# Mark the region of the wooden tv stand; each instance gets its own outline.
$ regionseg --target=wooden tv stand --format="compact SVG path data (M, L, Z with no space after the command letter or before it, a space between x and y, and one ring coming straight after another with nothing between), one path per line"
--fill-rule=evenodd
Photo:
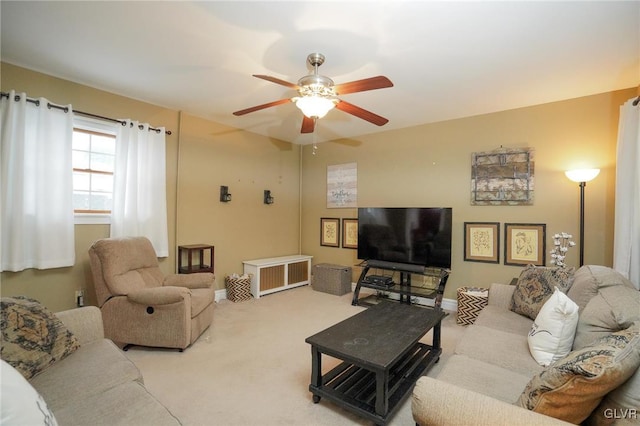
M445 288L450 272L445 269L426 269L424 273L417 273L414 271L404 271L399 268L388 269L383 267L377 266L373 268L364 261L361 265L363 268L354 291L352 305L356 306L359 305L359 294L362 287L390 293L399 294L401 303L411 304L411 297L415 296L433 299L436 307L441 307L442 300ZM399 282L392 282L390 285L377 282L368 275L371 269L378 269L388 270L401 273ZM411 284L411 275L414 274L435 277L439 280L437 289L427 289L419 287L413 287Z

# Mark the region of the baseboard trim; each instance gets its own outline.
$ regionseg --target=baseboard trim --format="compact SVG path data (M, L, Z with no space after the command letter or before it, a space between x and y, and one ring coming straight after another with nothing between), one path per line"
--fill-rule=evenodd
M227 299L227 290L225 289L219 289L215 291L215 302L218 302L222 300Z

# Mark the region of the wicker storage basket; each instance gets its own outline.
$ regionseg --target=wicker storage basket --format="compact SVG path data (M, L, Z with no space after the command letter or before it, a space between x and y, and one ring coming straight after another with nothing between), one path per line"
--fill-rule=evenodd
M352 272L351 267L332 264L322 263L314 266L313 271L312 287L314 290L336 295L342 295L351 292L351 276Z
M462 325L469 325L474 323L479 313L488 304L488 290L484 288L466 287L457 288L457 324Z
M227 292L227 298L233 302L237 302L244 301L248 300L252 298L251 289L251 284L252 274L248 274L248 277L238 277L226 276L225 280Z

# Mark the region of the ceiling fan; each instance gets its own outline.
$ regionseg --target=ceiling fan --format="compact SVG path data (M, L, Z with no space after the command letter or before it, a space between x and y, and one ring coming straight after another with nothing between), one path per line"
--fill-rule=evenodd
M319 53L313 53L307 56L308 63L313 66L314 70L312 74L307 75L299 79L297 85L268 75L252 75L255 77L275 83L298 91L299 96L287 98L237 111L232 114L239 116L256 111L290 102L294 102L304 115L301 129L301 133L313 133L316 120L323 117L334 107L340 110L377 125L381 126L387 123L387 119L357 106L339 99L340 95L390 87L394 85L387 77L379 76L369 78L336 85L330 78L318 74L318 67L324 63L326 57Z

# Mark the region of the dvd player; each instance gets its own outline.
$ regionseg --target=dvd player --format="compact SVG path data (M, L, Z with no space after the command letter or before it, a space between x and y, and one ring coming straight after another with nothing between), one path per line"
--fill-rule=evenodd
M369 275L371 276L367 276L366 281L373 284L380 285L389 286L394 284L392 278L387 276L375 275Z

